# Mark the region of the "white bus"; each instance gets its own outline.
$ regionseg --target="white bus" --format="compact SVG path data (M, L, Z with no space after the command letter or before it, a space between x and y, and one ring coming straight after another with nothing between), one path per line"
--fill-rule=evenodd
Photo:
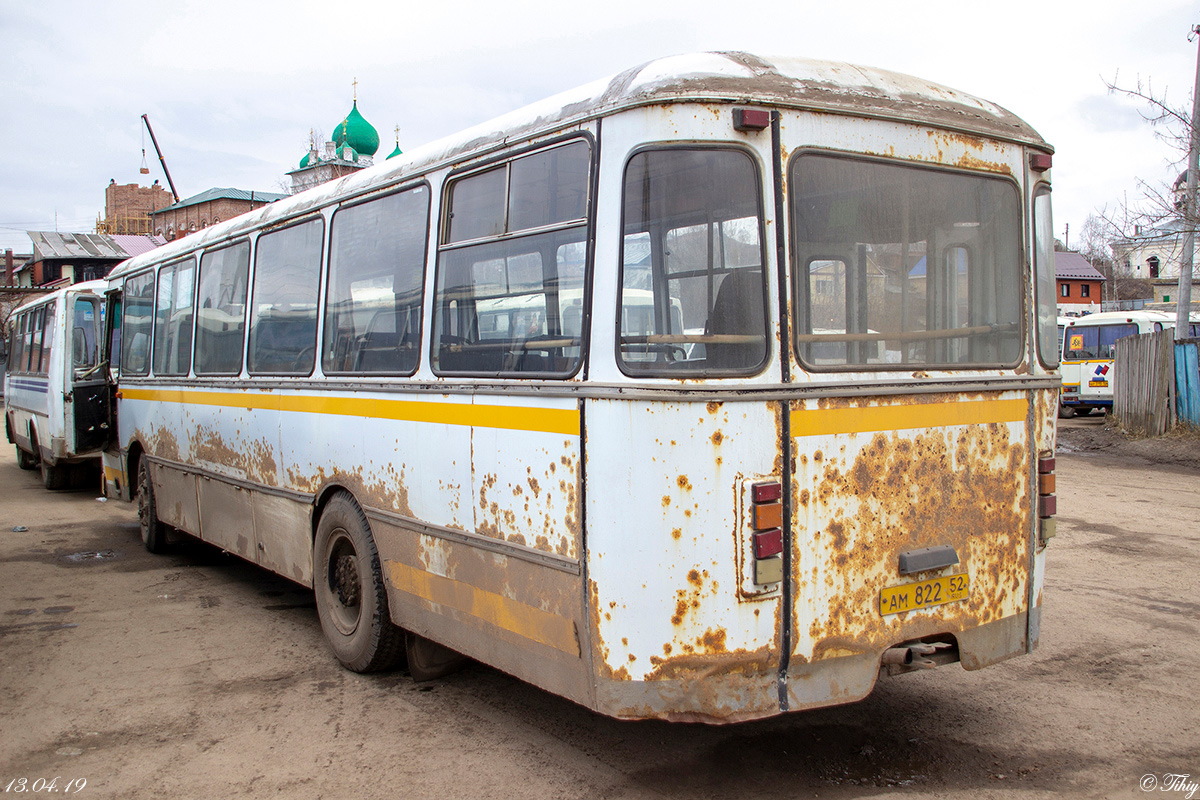
M1053 454L1058 380L1048 145L1022 120L994 104L910 77L847 65L731 53L682 56L645 64L198 233L126 262L111 277L122 298L118 437L105 457L108 491L137 501L145 545L157 552L177 528L314 589L320 622L337 658L352 671L384 670L405 658L415 678L435 676L461 653L613 717L728 722L853 701L868 695L880 674L954 662L973 670L1032 650L1038 640L1044 548L1054 526Z
M1068 417L1080 412L1086 414L1098 409L1111 410L1113 403L1114 362L1117 342L1120 338L1175 327L1176 316L1167 312L1142 310L1102 312L1069 320L1063 333L1061 366L1062 386L1060 415Z
M107 384L100 359L106 281L78 283L27 302L13 312L10 323L7 368L4 381L5 424L8 440L16 446L18 464L24 469L40 469L46 489L66 488L75 474L85 475L99 465L100 454L109 437Z

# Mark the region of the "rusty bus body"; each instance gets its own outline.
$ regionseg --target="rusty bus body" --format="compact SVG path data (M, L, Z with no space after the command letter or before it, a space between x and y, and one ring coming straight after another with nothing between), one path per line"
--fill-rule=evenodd
M1045 545L1053 530L1053 451L1058 388L1048 145L1019 118L985 101L913 78L846 65L730 53L683 56L645 64L131 259L112 276L125 302L118 439L105 457L107 490L129 500L140 484L143 533L159 548L159 520L315 589L323 628L342 663L363 671L395 664L406 641L415 674L432 671L439 644L613 717L730 722L856 700L870 693L880 673L956 661L973 670L1033 650L1038 638ZM372 273L382 246L396 267Z

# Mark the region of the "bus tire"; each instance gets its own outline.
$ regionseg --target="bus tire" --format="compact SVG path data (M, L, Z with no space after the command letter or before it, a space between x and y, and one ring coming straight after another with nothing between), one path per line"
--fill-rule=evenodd
M38 468L40 461L38 457L22 449L19 445L15 445L16 449L18 466L24 470L32 470Z
M144 457L139 460L137 474L138 497L137 501L138 517L142 542L147 551L158 555L167 551L167 533L166 526L158 520L152 482L150 478L148 461Z
M339 662L349 670L360 673L383 671L400 665L404 655L404 632L392 622L378 553L366 518L359 506L346 494L337 494L326 505L320 517L314 543L314 591L318 613L323 631Z
M1060 403L1058 409L1058 414L1059 418L1066 419L1072 418L1077 414L1074 408L1069 406L1065 406Z
M462 669L468 661L467 657L451 649L411 632L406 632L406 647L407 663L410 675L417 682L431 681Z
M52 465L44 460L41 460L40 465L42 478L45 489L50 490L58 490L68 487L70 480L70 467L66 464Z

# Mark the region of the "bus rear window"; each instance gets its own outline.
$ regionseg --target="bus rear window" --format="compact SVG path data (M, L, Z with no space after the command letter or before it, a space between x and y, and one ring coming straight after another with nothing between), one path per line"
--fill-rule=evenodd
M790 178L794 236L797 351L803 364L813 369L904 369L911 365L952 367L1017 364L1023 353L1020 205L1015 185L1002 179L949 171L818 154L804 154L793 161Z

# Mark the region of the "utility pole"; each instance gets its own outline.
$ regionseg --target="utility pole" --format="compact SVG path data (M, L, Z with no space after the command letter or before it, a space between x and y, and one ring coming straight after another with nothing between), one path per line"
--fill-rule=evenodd
M1193 93L1193 109L1190 121L1189 150L1186 183L1185 219L1182 261L1178 289L1177 312L1175 339L1187 337L1191 300L1192 276L1194 260L1195 229L1197 222L1197 180L1200 169L1200 135L1197 124L1200 119L1200 49L1198 49L1196 74ZM1200 32L1200 25L1193 25L1187 39L1192 42Z

